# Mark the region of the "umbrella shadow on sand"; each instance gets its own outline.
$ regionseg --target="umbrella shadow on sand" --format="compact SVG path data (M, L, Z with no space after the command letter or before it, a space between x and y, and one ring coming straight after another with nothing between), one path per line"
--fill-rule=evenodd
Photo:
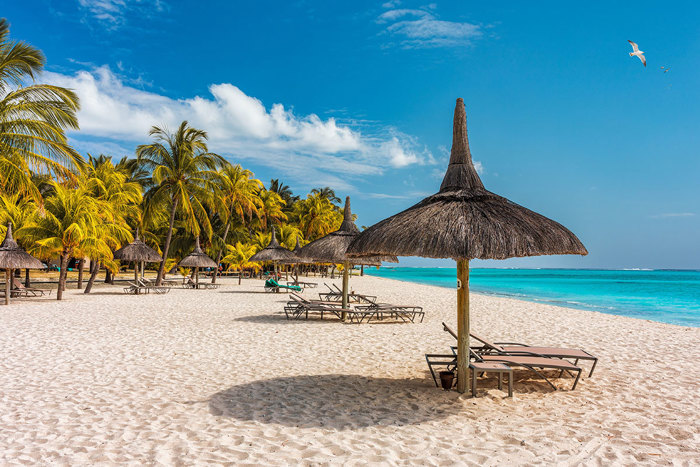
M455 413L456 392L447 393L426 385L424 380L377 378L355 375L327 374L323 375L305 375L267 379L235 386L215 394L209 400L210 411L213 415L249 421L304 428L317 427L341 430L381 426L399 426L412 425L444 419Z

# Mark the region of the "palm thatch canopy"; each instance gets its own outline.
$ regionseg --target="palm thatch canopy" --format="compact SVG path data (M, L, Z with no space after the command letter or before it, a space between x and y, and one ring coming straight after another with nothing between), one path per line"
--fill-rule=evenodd
M114 252L114 258L124 261L149 262L159 262L163 261L162 257L153 249L140 240L138 231L137 229L134 241L126 245Z
M273 226L271 239L269 245L258 252L249 259L249 261L256 262L266 262L289 263L299 262L297 256L291 251L281 246L276 239L276 233Z
M349 255L390 255L461 259L499 259L540 255L573 254L587 255L587 250L578 238L564 226L552 220L485 189L474 167L468 143L464 100L458 98L454 114L453 141L450 161L439 192L411 207L370 227L355 238L349 249Z
M199 237L197 237L195 247L192 253L191 253L180 261L179 266L183 267L187 267L202 268L211 267L215 268L218 267L217 263L212 259L204 253L200 246Z
M347 262L357 264L376 265L380 265L381 261L398 262L398 260L394 254L357 257L348 257L347 252L348 247L352 242L356 236L360 235L360 231L355 224L352 218L350 202L350 197L347 196L344 211L344 219L339 229L304 246L298 253L300 257L316 262L329 263L342 263Z
M41 269L46 267L42 262L25 252L17 243L13 237L12 228L12 224L8 222L6 236L0 247L0 269Z
M308 259L309 258L302 258L300 255L301 248L299 237L297 237L296 241L296 245L293 251L293 252L296 256L296 264L306 264L313 263L313 261Z

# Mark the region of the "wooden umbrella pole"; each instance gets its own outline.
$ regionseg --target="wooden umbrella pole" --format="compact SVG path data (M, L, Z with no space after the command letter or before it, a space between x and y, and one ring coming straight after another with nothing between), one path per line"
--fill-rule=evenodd
M194 288L198 289L199 279L199 267L195 267L195 283L196 287Z
M10 286L11 274L12 273L11 269L6 269L5 272L6 276L5 287L5 305L9 305L11 288Z
M347 310L349 301L348 299L349 279L349 273L348 269L350 264L347 261L343 263L343 269L342 292L342 308ZM346 318L346 313L347 312L343 311L341 315L341 318L344 322Z
M459 393L466 393L469 378L469 340L470 330L469 307L469 260L460 258L457 262L458 290L457 290L458 336L457 369L457 389Z
M138 278L139 280L138 273L138 263L136 260L134 263L134 280L137 285L138 283Z

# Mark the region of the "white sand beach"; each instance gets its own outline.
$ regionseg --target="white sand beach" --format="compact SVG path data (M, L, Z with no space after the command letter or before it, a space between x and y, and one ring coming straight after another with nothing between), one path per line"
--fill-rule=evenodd
M353 290L378 295L382 301L424 306L426 314L423 324L343 324L335 320L287 321L282 311L286 295L263 293L262 281L225 279L220 290L174 290L168 295L124 296L120 287L99 287L89 296L69 289L66 300L28 299L0 310L0 464L84 465L89 464L263 464L267 465L384 464L456 465L625 464L697 465L700 453L700 330L604 314L472 294L472 329L495 340L581 347L601 358L592 378L585 372L575 391L568 391L572 378L555 379L559 392L524 371L516 372L513 399L497 389L493 379L481 382L478 399L436 389L424 361L424 353L446 353L454 340L441 329L440 321L455 325L455 291L364 276L350 279ZM304 294L317 298L314 288ZM322 285L323 278L308 278Z

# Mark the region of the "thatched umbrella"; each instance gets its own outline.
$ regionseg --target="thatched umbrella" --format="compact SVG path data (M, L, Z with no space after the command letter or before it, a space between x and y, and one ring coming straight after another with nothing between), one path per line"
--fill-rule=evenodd
M382 261L399 262L395 255L385 255L358 257L352 258L347 255L347 249L353 240L360 232L352 218L350 202L350 197L348 196L345 204L343 221L339 229L304 246L299 252L299 256L318 262L333 263L343 263L342 308L348 308L348 292L349 270L352 264L364 264L379 265Z
M46 267L42 262L25 252L17 243L14 239L12 233L12 224L8 222L6 236L0 247L0 269L5 269L5 305L9 305L11 292L11 279L13 269L41 269Z
M143 274L143 262L160 262L164 259L153 249L140 240L139 235L139 231L137 228L134 241L115 251L113 255L114 259L118 259L124 261L133 262L137 265L134 272L136 282L138 279L138 263L141 263L141 270Z
M198 274L201 267L213 267L217 268L218 264L212 259L204 253L200 246L199 238L197 235L195 247L192 253L191 253L180 261L179 266L184 267L195 267L195 284L198 289L199 278Z
M465 392L468 379L469 323L469 259L498 259L539 255L572 254L587 255L587 250L575 235L560 224L493 193L485 189L473 165L467 137L466 117L463 99L457 101L454 115L453 142L449 164L439 192L411 207L368 228L357 237L349 249L350 255L387 254L455 259L457 263L458 359L458 391Z
M296 255L291 251L281 246L277 241L275 228L273 226L270 243L266 247L255 254L248 261L257 262L272 262L276 279L277 273L277 263L285 263L292 264L299 260Z

